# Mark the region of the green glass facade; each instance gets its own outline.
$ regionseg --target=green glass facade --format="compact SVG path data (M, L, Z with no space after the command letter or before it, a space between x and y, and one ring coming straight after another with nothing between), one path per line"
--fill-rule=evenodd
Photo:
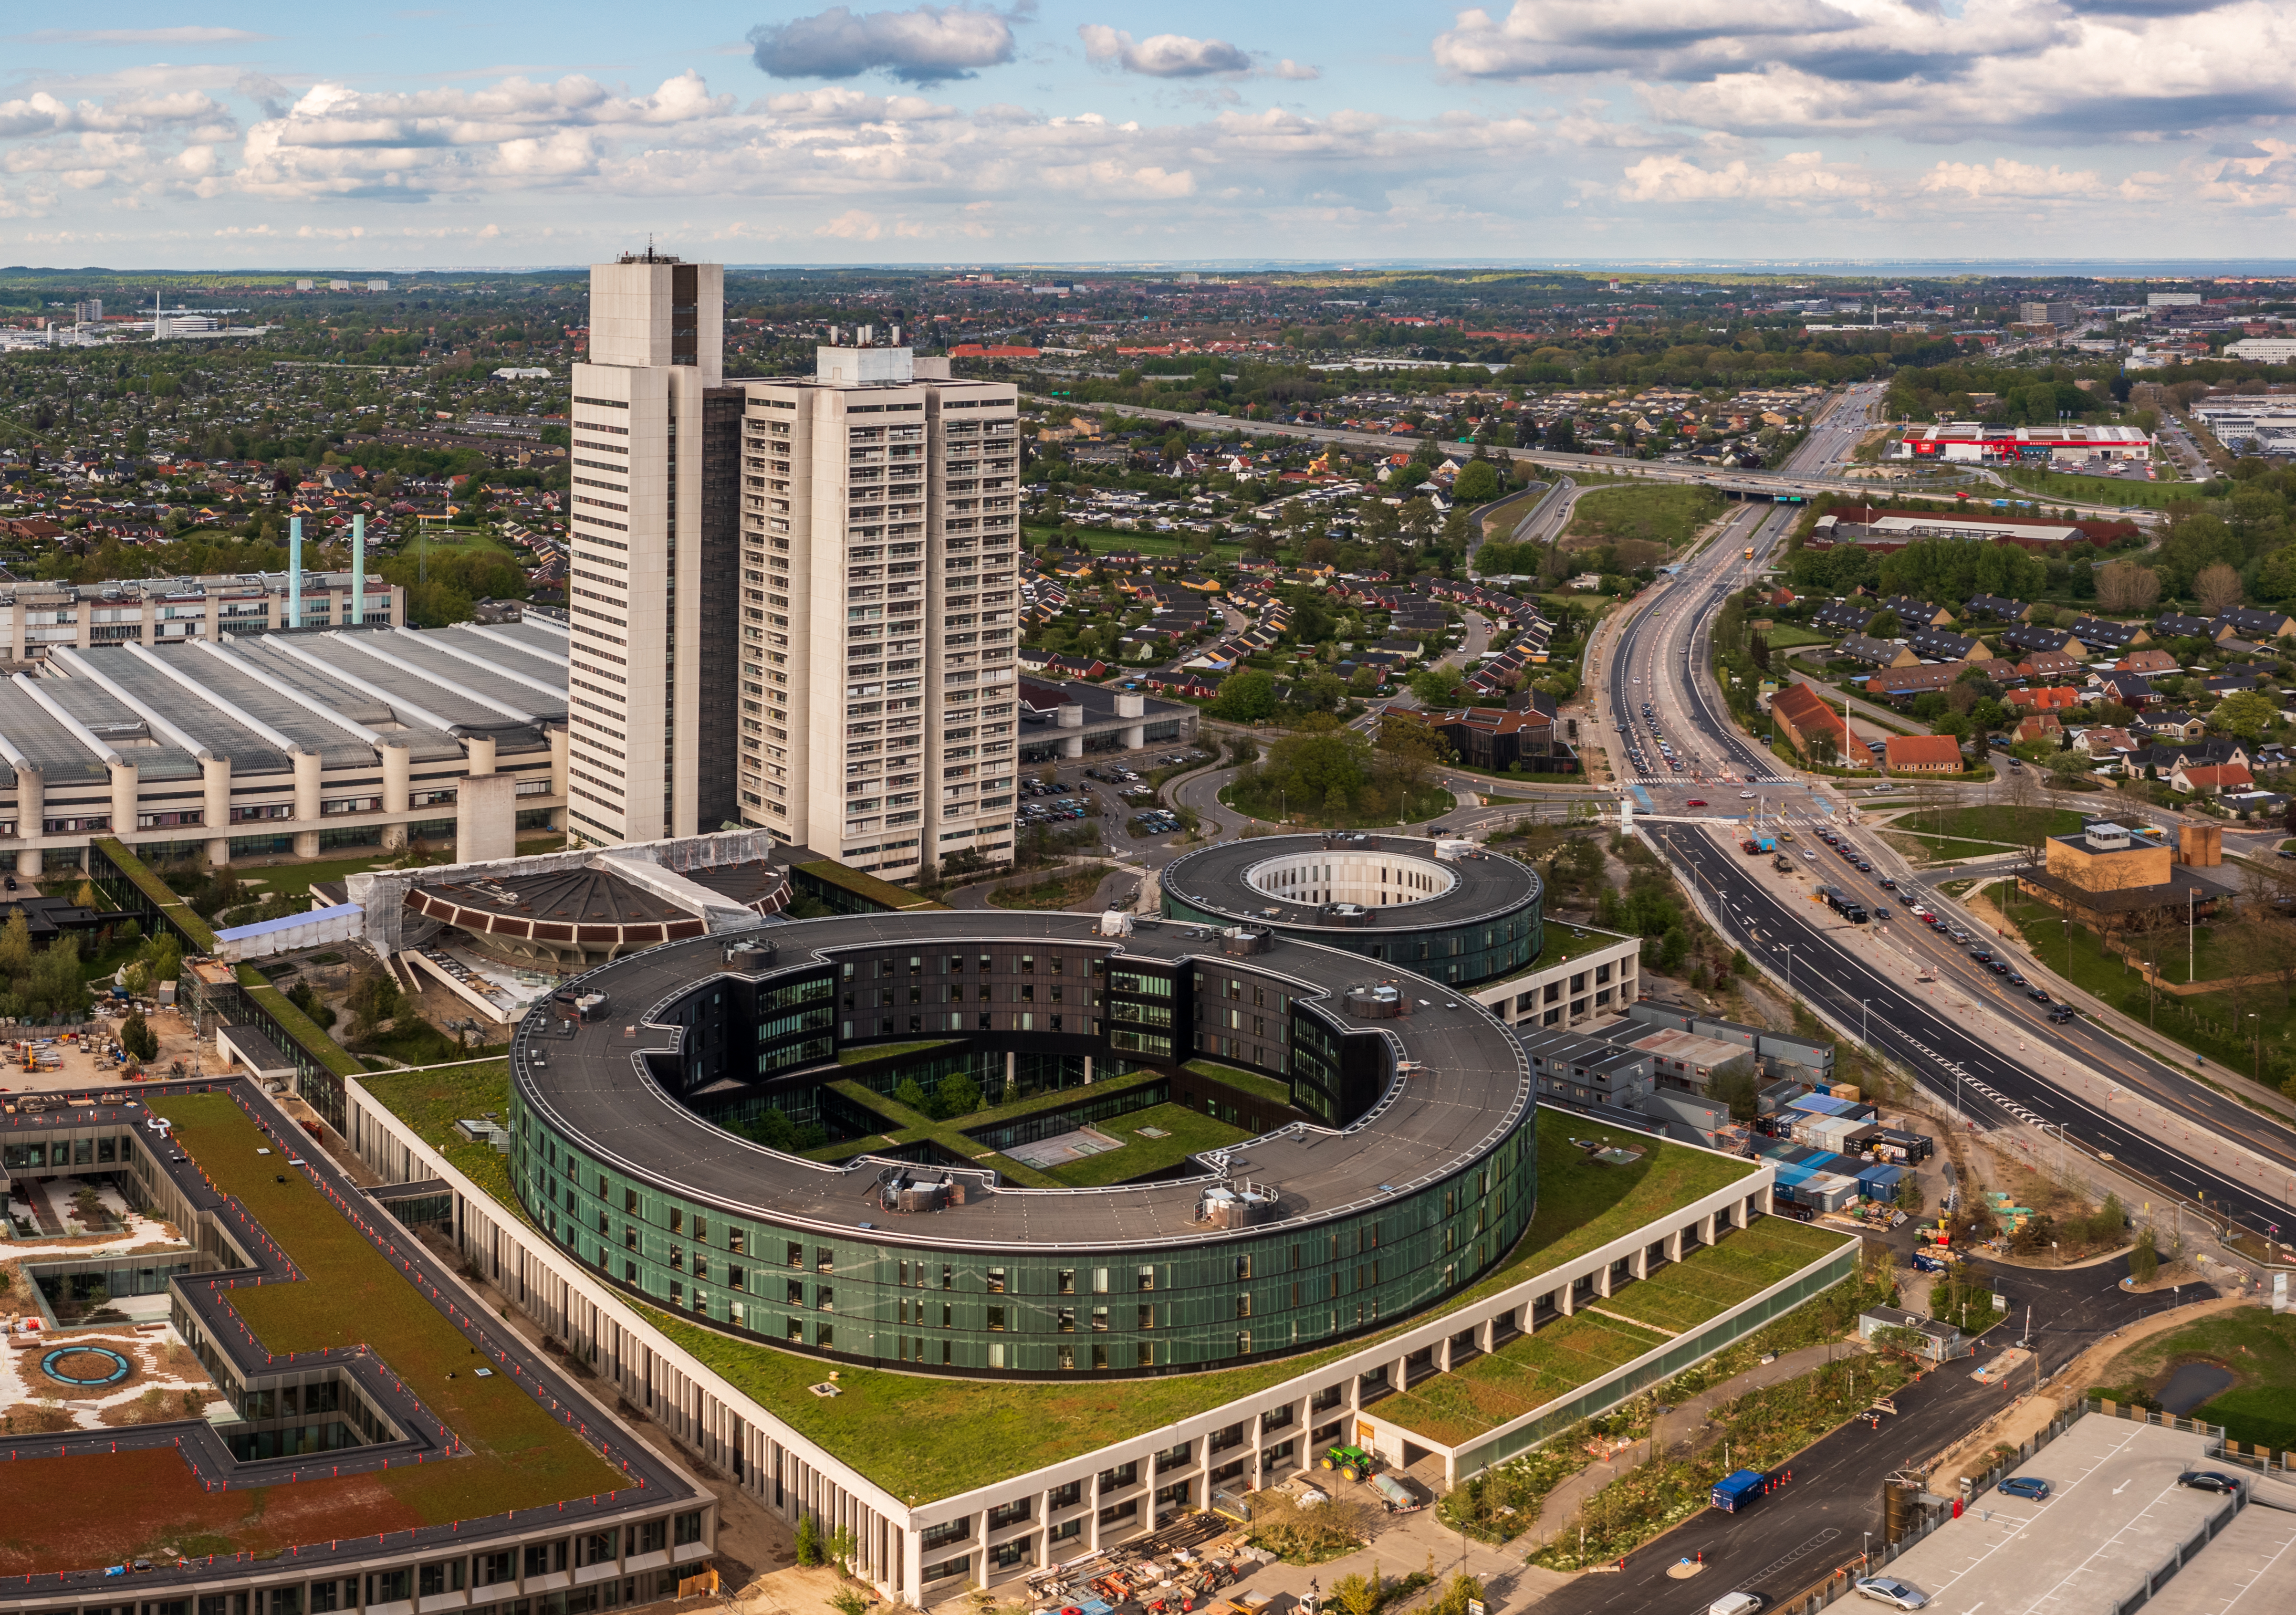
M1340 1341L1408 1318L1478 1278L1513 1246L1536 1209L1534 1115L1528 1087L1508 1126L1444 1174L1403 1186L1365 1182L1358 1207L1309 1208L1267 1228L1101 1249L1061 1244L1060 1201L1129 1190L998 1190L1044 1196L1045 1243L1013 1248L935 1248L930 1218L902 1219L899 1239L775 1218L762 1170L758 1205L702 1201L666 1174L646 1174L560 1135L513 1061L512 1176L532 1220L594 1273L660 1308L790 1349L850 1361L978 1376L1160 1373L1220 1366ZM1345 1022L1297 999L1300 984L1227 958L1182 965L1100 958L1054 944L1028 951L867 949L860 957L786 968L755 981L713 974L648 1016L682 1028L679 1050L653 1067L662 1087L703 1115L730 1079L817 1094L827 1109L837 1050L929 1034L943 1039L914 1059L920 1074L1002 1063L1008 1051L1047 1072L1092 1058L1100 1073L1173 1067L1201 1054L1289 1080L1295 1106L1332 1127L1348 1127L1389 1088L1396 1047L1382 1031ZM1030 1010L940 1009L948 994L987 1002L1034 1002ZM871 1070L870 1087L891 1087L908 1069L903 1062Z

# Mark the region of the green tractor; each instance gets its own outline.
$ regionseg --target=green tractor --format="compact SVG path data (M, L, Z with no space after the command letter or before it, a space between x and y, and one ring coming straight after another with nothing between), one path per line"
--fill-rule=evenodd
M1360 1482L1371 1474L1376 1463L1374 1455L1359 1447L1341 1445L1328 1449L1320 1462L1324 1470L1335 1471L1353 1481Z

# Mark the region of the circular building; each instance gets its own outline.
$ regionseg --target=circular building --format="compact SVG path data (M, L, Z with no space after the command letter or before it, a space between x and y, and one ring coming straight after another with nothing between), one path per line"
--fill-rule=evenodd
M587 971L522 1021L512 1044L511 1176L530 1217L594 1273L650 1303L721 1330L835 1360L972 1376L1130 1375L1199 1370L1315 1348L1390 1326L1472 1284L1513 1247L1536 1207L1533 1081L1520 1045L1487 1011L1341 950L1279 935L1059 914L910 912L802 921L725 939L667 944ZM940 1121L914 1107L947 1081L971 1084L978 1108ZM1152 1110L1164 1126L1127 1126ZM1135 1155L1103 1156L1095 1137Z
M1226 927L1245 925L1354 953L1452 985L1465 987L1509 974L1534 961L1543 949L1542 881L1529 866L1468 842L1372 834L1257 837L1209 847L1175 860L1160 874L1164 914Z

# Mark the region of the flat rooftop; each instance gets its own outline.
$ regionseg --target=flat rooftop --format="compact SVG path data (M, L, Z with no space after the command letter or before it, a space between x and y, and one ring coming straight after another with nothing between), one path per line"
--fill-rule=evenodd
M319 755L327 768L373 764L381 741L405 744L415 767L464 758L460 735L490 734L502 754L547 749L549 728L566 722L566 638L545 627L528 624L276 635L149 648L139 645L58 651L37 679L0 681L0 753L42 772L49 786L110 782L106 747L137 765L142 779L201 782L202 754L230 758L237 775L291 772L291 749Z
M1336 944L1365 932L1390 933L1439 930L1515 913L1539 896L1543 884L1535 871L1503 854L1483 851L1456 861L1439 860L1455 882L1449 890L1418 902L1366 907L1354 924L1326 924L1324 905L1292 902L1248 885L1246 873L1262 863L1328 851L1336 857L1379 857L1382 853L1427 863L1438 863L1435 840L1378 833L1359 843L1314 834L1254 838L1222 843L1188 854L1165 867L1160 879L1164 892L1200 912L1226 916L1240 923L1328 930Z
M1929 1595L1931 1615L1970 1615L1981 1604L1997 1611L2114 1612L2142 1590L2215 1520L2233 1522L2234 1499L2178 1486L2177 1478L2190 1468L2210 1467L2209 1439L2202 1435L2091 1414L2013 1472L2048 1480L2053 1495L2039 1504L1992 1492L1972 1496L1961 1518L1945 1524L1882 1571ZM2221 1535L2163 1587L2163 1595L2195 1576L2194 1610L2224 1611L2226 1603L2204 1602L2209 1587L2225 1586L2243 1558L2219 1559L2218 1545L2240 1546ZM2289 1607L2285 1599L2241 1599L2242 1611ZM2296 1522L2296 1515L2275 1514L2274 1521Z
M1324 1366L1588 1253L1755 1172L1759 1164L1687 1147L1542 1106L1536 1121L1540 1203L1529 1228L1501 1267L1442 1305L1346 1344L1250 1366L1114 1383L950 1379L839 1364L842 1397L824 1399L806 1393L823 1376L820 1358L726 1335L658 1309L638 1307L645 1318L734 1386L874 1481L921 1504L1078 1456L1294 1379L1311 1379ZM468 1144L451 1133L455 1117L505 1109L509 1085L499 1062L449 1070L381 1074L361 1079L367 1091L435 1144L512 1214L527 1219L490 1145ZM1635 1164L1617 1168L1594 1162L1574 1139L1644 1151ZM937 1439L920 1443L915 1431L930 1426ZM1628 1324L1620 1334L1637 1338L1646 1331ZM1384 1414L1400 1400L1390 1397L1377 1404ZM1759 1218L1758 1230L1785 1219Z
M581 988L610 994L614 1007L603 1021L578 1023L570 1037L538 1039L523 1028L513 1049L513 1075L524 1097L574 1146L734 1214L855 1235L884 1218L870 1194L882 1161L837 1166L801 1160L733 1135L703 1119L639 1075L645 1054L676 1050L680 1029L658 1023L671 1003L725 971L721 939L708 938L652 948L580 977ZM1515 1129L1532 1102L1531 1071L1518 1043L1486 1010L1426 984L1409 1017L1374 1023L1401 1040L1405 1057L1421 1062L1390 1105L1341 1134L1307 1126L1262 1136L1229 1164L1280 1193L1279 1220L1252 1226L1255 1236L1353 1213L1480 1159ZM1086 1190L996 1187L934 1215L926 1244L934 1249L1169 1248L1228 1240L1195 1219L1202 1177ZM1096 915L931 910L799 921L769 933L780 954L767 980L804 970L849 948L1060 941L1097 946L1111 956L1172 963L1222 960L1218 936L1176 921L1144 924L1123 938L1098 938ZM1381 973L1371 962L1332 948L1279 938L1244 964L1289 979L1346 1025L1341 996ZM875 1242L906 1243L898 1225L865 1233Z
M1447 1373L1431 1377L1375 1404L1376 1416L1412 1431L1431 1445L1456 1448L1576 1390L1733 1308L1854 1241L1856 1236L1777 1217L1765 1217L1742 1230L1718 1232L1719 1242L1613 1290L1613 1293ZM1566 1169L1595 1174L1634 1169L1603 1164L1575 1150ZM1546 1185L1546 1152L1541 1151L1542 1188Z

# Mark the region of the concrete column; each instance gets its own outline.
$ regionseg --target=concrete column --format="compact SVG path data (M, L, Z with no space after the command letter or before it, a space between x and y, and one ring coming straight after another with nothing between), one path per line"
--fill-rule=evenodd
M42 856L38 844L43 836L45 814L45 781L43 773L30 768L17 771L17 832L25 844L16 853L16 873L21 878L37 878L41 873Z
M1040 1569L1049 1566L1051 1559L1050 1488L1039 1489L1034 1509L1038 1529L1035 1539L1037 1550L1034 1561Z
M1496 1316L1482 1321L1474 1326L1476 1343L1479 1349L1487 1355L1496 1349L1495 1339L1497 1319Z
M317 752L299 750L292 755L294 776L294 819L299 822L316 825L322 816L322 758ZM320 832L315 828L295 832L294 854L302 857L316 857L320 851Z
M1454 1340L1447 1335L1438 1345L1435 1358L1436 1365L1441 1372L1449 1373L1453 1368L1453 1354Z
M1084 1058L1083 1086L1089 1086L1095 1081L1094 1068L1094 1057L1086 1054Z
M569 769L570 741L568 729L561 725L548 730L551 750L550 778L552 796L563 799L570 792ZM562 832L568 828L565 808L560 808L553 813L554 828Z
M137 827L138 808L139 770L135 762L127 761L111 765L111 823L113 834L125 840L133 836Z
M1124 750L1130 750L1139 749L1144 745L1144 726L1129 726L1123 730L1121 735L1121 745Z
M1601 1299L1609 1299L1611 1295L1611 1264L1607 1261L1595 1275L1596 1294Z
M383 780L382 797L384 811L389 814L403 814L409 810L411 753L405 742L386 742L380 748ZM382 832L382 846L388 850L404 850L408 840L408 827L404 822L384 825Z
M1717 1221L1716 1214L1710 1212L1699 1220L1699 1236L1703 1243L1710 1245L1714 1242Z
M1680 1262L1683 1251L1683 1236L1680 1228L1668 1232L1663 1240L1665 1258L1671 1262Z
M211 866L220 867L229 864L232 765L228 757L202 757L201 765L204 791L203 824L210 833L206 845L206 856Z
M473 776L490 775L496 772L496 742L492 735L472 735L464 737L469 774ZM555 762L554 758L554 778L556 773Z
M1638 1246L1630 1258L1630 1272L1637 1280L1648 1278L1648 1247L1646 1243Z
M1567 1317L1574 1315L1575 1309L1573 1297L1574 1284L1566 1283L1556 1291L1556 1308L1560 1315Z
M1062 757L1067 759L1081 758L1084 754L1084 739L1081 734L1061 737Z
M975 1515L977 1524L972 1545L975 1561L975 1585L984 1589L989 1586L993 1569L990 1553L989 1509L984 1504Z

